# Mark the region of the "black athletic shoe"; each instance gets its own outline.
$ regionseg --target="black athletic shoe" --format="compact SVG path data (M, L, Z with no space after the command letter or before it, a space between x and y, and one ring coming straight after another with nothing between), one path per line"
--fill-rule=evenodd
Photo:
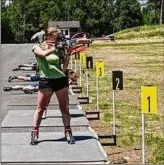
M11 71L15 71L20 70L21 66L22 65L17 65L19 66Z
M13 76L9 76L8 81L9 82L10 82L17 77Z
M29 89L25 89L23 90L25 94L32 94L35 93L31 90Z
M21 63L19 66L18 64L18 68L22 67Z
M65 136L66 140L68 143L69 144L75 144L75 141L72 135L72 133L70 129L65 131Z
M39 134L38 130L32 130L31 135L31 140L30 145L37 145L38 143L38 138Z
M12 89L12 87L3 87L3 91L11 91Z
M9 76L8 81L9 82L11 82L12 78L13 80L12 76Z
M11 71L15 71L20 70L20 68L15 68Z

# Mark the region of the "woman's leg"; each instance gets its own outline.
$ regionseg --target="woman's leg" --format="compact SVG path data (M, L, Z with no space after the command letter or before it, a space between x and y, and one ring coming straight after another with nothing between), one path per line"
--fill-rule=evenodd
M22 76L17 76L18 81L19 80L30 81L30 77Z
M23 88L24 93L29 94L31 94L35 92L38 92L38 86L33 86L31 85Z
M24 76L9 76L8 81L9 82L10 82L14 79L22 80L26 81L30 81L31 80L30 77Z
M22 85L16 85L12 87L3 87L3 91L7 91L16 90L23 90L24 86Z
M33 69L33 67L29 66L31 67L21 67L20 70L32 71Z
M68 87L64 88L56 92L57 99L58 99L59 105L60 111L61 109L63 123L65 127L70 127L70 119L69 106L69 102L68 91Z
M26 63L18 66L23 67L33 67L31 66L36 65L36 63Z
M47 111L51 98L51 96L47 101L47 102L44 112L42 119L43 117L45 119L47 116Z
M38 128L40 125L43 113L47 105L48 99L49 101L52 95L52 91L42 91L44 90L40 91L39 89L38 93L38 97L37 108L34 114L33 121L33 127L34 127Z
M74 144L75 142L74 138L73 138L71 129L70 124L70 120L69 105L68 89L68 87L64 88L56 92L56 95L58 99L60 109L62 114L62 118L65 129L65 135L66 139L69 144Z
M52 91L38 91L38 99L37 108L34 114L33 121L33 126L31 134L31 143L29 144L34 145L38 144L37 143L37 141L39 134L39 128L42 118L43 113L47 104L47 99L49 100L52 95Z
M26 86L22 85L16 85L12 87L12 90L24 90L22 89Z

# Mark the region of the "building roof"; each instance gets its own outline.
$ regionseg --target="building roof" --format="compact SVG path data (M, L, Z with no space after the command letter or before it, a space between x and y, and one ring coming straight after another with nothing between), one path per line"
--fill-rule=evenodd
M58 28L79 28L80 26L80 22L78 21L52 21L48 22L48 24L49 28L51 26L58 26Z

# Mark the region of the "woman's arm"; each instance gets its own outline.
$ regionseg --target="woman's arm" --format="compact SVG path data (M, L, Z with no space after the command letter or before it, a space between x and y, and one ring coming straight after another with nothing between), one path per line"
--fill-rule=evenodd
M42 50L38 45L38 47L33 50L33 51L37 56L44 57L48 56L50 54L55 51L55 47L52 47L48 49L44 50Z
M67 69L69 64L69 59L70 59L69 55L66 55L65 59L64 59L62 71L65 72L66 72Z
M37 65L36 74L39 74L39 66L37 62Z

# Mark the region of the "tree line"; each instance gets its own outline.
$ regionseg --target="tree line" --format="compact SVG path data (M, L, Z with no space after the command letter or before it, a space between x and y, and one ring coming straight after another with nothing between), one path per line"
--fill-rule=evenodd
M63 0L65 1L57 0L13 0L11 4L8 6L5 5L6 0L1 0L1 43L19 43L30 42L31 37L38 29L38 25L42 23L46 26L48 25L48 21L80 21L82 31L88 32L92 36L98 36L111 34L124 29L138 26L147 25L162 24L164 19L163 14L163 0L148 0L144 6L141 5L138 0Z

